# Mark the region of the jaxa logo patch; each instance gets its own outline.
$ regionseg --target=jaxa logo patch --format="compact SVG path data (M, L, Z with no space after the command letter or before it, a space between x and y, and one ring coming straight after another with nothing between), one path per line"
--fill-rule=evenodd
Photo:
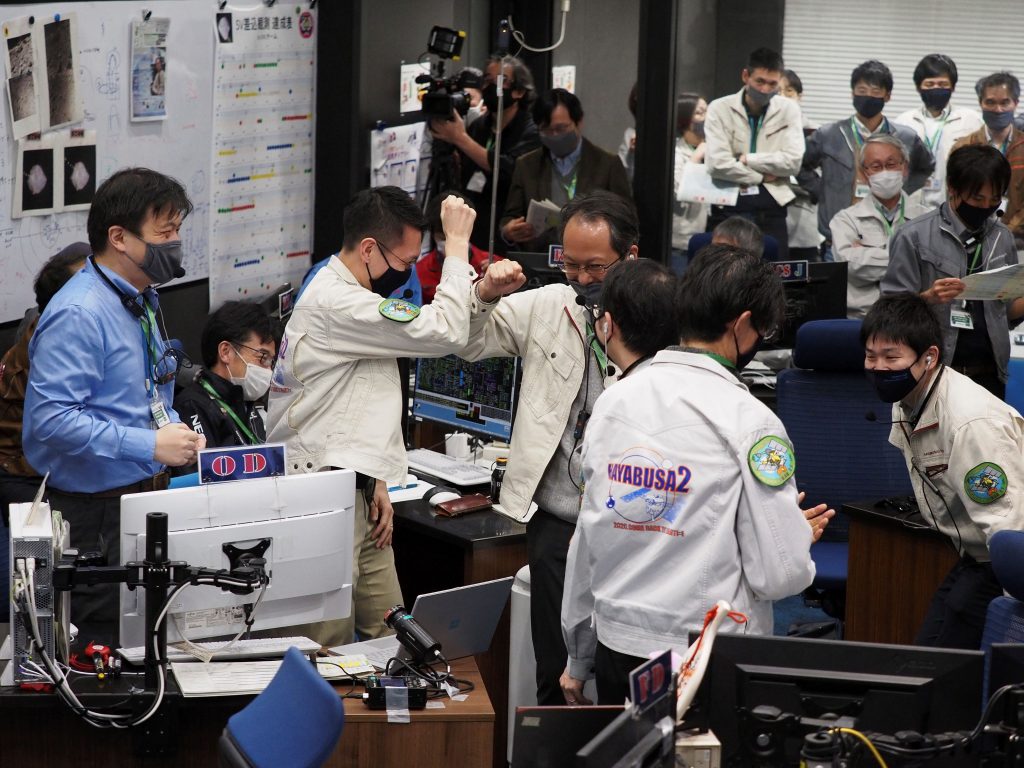
M748 453L748 464L755 477L761 482L772 487L781 486L792 477L795 471L795 456L791 447L787 442L777 436L769 435L757 441Z
M409 322L414 319L420 314L421 310L418 306L402 299L391 298L383 300L378 307L379 313L386 318L398 322L404 323Z
M964 488L970 499L979 504L989 504L1004 496L1008 488L1008 478L1000 466L990 462L983 462L967 472L964 478Z

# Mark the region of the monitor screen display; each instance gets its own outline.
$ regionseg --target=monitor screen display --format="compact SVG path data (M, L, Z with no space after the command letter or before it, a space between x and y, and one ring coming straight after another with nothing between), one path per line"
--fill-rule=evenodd
M516 399L519 359L507 357L492 358L471 363L451 354L447 357L418 360L412 410L414 417L453 426L466 431L507 442L510 438Z

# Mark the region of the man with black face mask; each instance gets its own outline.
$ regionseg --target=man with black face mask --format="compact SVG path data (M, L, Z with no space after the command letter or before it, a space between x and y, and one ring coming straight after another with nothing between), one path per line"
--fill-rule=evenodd
M988 541L996 531L1024 529L1024 421L1018 412L942 362L946 358L943 328L925 300L912 292L883 296L865 317L860 336L865 348L865 369L881 400L892 404L890 442L904 453L919 508L926 522L949 539L961 558L937 590L915 642L927 646L979 649L988 602L1003 593L990 564Z
M498 101L497 82L499 73L504 73L503 102L499 179L495 221L495 253L506 253L505 243L498 233L498 222L505 207L517 159L540 146L537 129L530 114L535 90L532 72L519 58L494 55L488 61L484 74L482 96L487 112L467 127L463 118L454 112L449 120L431 120L430 127L434 139L449 143L457 149L463 194L479 212L474 225L471 241L477 248L487 250L489 246L489 230L496 134Z
M179 229L193 206L180 182L149 169L133 168L117 171L98 188L89 211L87 228L92 254L83 268L53 297L42 314L29 347L31 366L25 400L23 439L25 457L40 474L49 473L49 503L71 523L71 544L85 551L101 551L110 565L119 564L121 495L167 488L167 468L192 463L206 440L181 422L171 405L178 359L162 334L157 293L154 288L184 274ZM118 585L97 585L72 592L71 615L84 641L95 639L108 644L117 639Z
M616 156L594 145L582 135L584 114L579 98L565 89L554 89L541 95L533 105L533 118L538 127L543 148L525 154L517 160L501 224L501 235L506 241L525 251L546 251L550 244L557 242L557 227L551 227L544 231L536 231L526 218L531 200L541 201L548 199L560 208L579 194L585 194L597 189L604 189L630 199L632 191L624 168Z
M268 441L287 444L290 474L342 467L357 472L356 521L354 540L353 608L351 617L300 631L327 646L352 642L355 630L361 638L376 637L387 631L382 622L383 613L401 600L391 545L393 511L386 487L406 481L407 459L402 433L403 411L397 357L439 357L459 351L467 341L471 287L477 272L468 264L469 238L476 213L458 197L450 196L442 203L441 218L447 245L441 278L432 303L421 308L389 295L405 282L418 257L426 221L408 194L396 187L380 187L359 192L343 210L344 245L315 276L297 302L281 341L277 364L271 380L267 425ZM518 288L524 280L517 263L494 288L498 294Z
M851 76L852 99L855 112L851 117L822 126L809 137L798 179L800 185L818 199L818 230L825 239L822 247L824 259L832 262L830 222L837 213L871 194L867 181L858 171L856 157L866 138L875 132L895 135L907 148L910 157L909 172L903 188L908 195L921 188L933 172L935 164L932 154L912 128L889 121L881 114L892 93L893 78L888 66L871 59L854 69Z
M895 232L889 247L889 265L880 285L881 294L909 291L917 292L929 303L942 328L943 356L949 366L973 379L998 397L1003 398L1009 357L1008 321L1024 317L1024 298L1002 301L966 301L957 297L966 289L962 278L972 274L1018 263L1018 255L1010 231L994 216L1010 182L1010 166L998 150L990 146L972 145L953 150L948 160L946 178L948 199L940 208L907 222Z
M1019 105L1020 89L1018 78L1007 72L998 72L980 79L976 85L984 126L957 142L954 148L967 145L989 145L999 150L1010 164L1011 178L1004 205L1003 221L1017 240L1018 249L1024 248L1024 135L1014 124L1014 116Z

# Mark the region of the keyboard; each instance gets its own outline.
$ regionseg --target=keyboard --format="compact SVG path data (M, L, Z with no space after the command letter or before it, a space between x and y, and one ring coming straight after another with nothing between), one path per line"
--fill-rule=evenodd
M194 642L193 644L204 650L212 652L216 660L234 660L273 657L282 657L290 647L295 646L304 654L314 653L320 650L321 646L307 637L283 637L242 640L235 641L227 651L220 650L228 645L229 641ZM145 660L145 647L118 648L117 653L127 662L134 665L141 665ZM196 656L178 649L172 642L167 645L167 656L169 661L176 662L195 661Z
M490 469L465 461L454 459L444 454L424 449L415 449L408 452L408 463L410 468L418 472L430 475L458 486L467 486L483 484L489 484L491 479Z

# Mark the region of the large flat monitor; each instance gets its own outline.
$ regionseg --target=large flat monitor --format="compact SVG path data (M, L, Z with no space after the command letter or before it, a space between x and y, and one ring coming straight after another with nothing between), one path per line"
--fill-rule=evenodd
M499 357L469 363L453 354L442 358L419 359L417 363L412 411L414 417L440 423L483 436L506 441L510 440L519 378L519 358Z
M795 345L796 332L803 323L814 320L845 318L847 314L847 286L848 266L847 262L819 262L808 264L807 280L783 281L786 303L786 318L779 337L765 346L781 349L792 349Z
M797 717L828 720L835 716L849 718L850 728L889 734L904 730L931 733L973 729L980 715L984 654L978 651L934 649L920 647L778 637L739 636L719 634L714 641L709 664L697 698L723 748L723 765L797 765L803 733L815 731L773 726L752 716L755 707L768 706ZM958 764L944 760L934 765Z
M245 480L124 496L121 500L121 563L145 560L147 512L167 512L169 525L168 555L171 560L214 569L230 569L228 544L240 550L262 547L270 582L255 612L254 631L343 618L350 614L351 603L355 476L349 469L272 478ZM167 620L167 641L193 640L237 634L244 627L245 607L253 605L256 595L237 595L209 586L193 586L178 592ZM144 646L145 590L121 588L120 638L123 647Z

